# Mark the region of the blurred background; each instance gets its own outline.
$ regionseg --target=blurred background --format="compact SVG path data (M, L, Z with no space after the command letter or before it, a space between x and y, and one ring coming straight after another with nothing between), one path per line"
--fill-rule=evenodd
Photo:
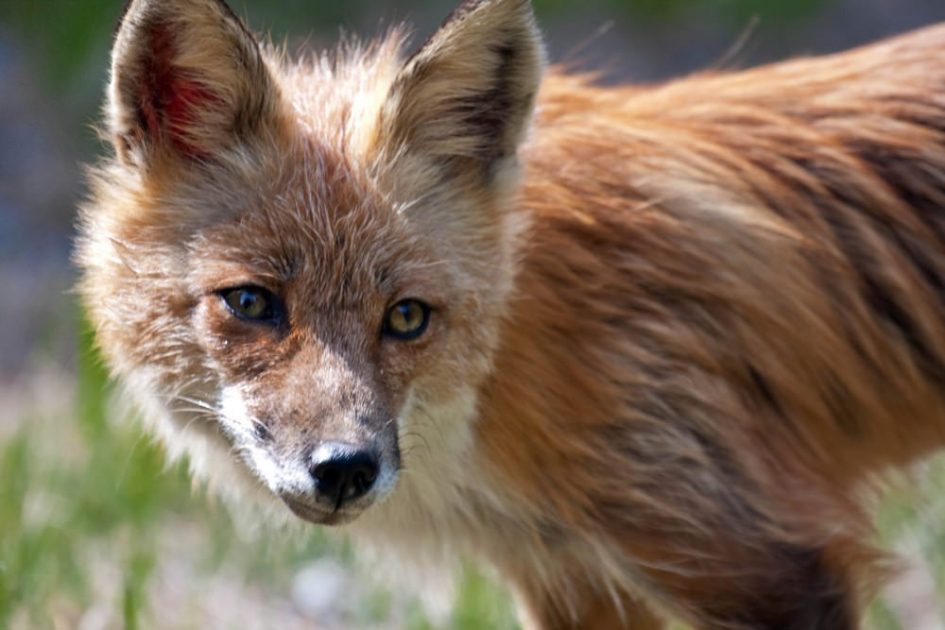
M508 598L489 576L471 567L461 572L454 592L422 597L358 562L349 548L316 532L303 538L249 528L189 482L183 466L167 466L160 450L131 423L122 420L70 289L75 276L69 261L76 202L83 196L82 165L105 151L93 131L104 83L113 28L121 9L121 0L0 0L0 628L512 628L516 627ZM834 51L945 19L944 0L534 0L554 60L605 71L606 81L650 82L710 67L742 67L785 57ZM943 627L945 594L945 495L941 462L933 462L886 500L879 513L880 536L907 560L871 614L870 625L883 629L919 630ZM233 0L233 6L255 29L289 41L291 47L328 48L342 31L368 37L399 21L414 23L419 43L459 0Z

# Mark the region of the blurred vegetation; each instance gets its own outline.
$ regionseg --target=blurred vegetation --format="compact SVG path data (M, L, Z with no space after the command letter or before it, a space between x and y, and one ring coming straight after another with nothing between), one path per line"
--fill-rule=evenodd
M104 81L110 43L124 0L1 0L0 5L0 28L6 26L30 59L46 89L60 101L59 110L75 129L95 120ZM340 30L370 37L384 26L418 16L445 15L460 0L349 0L342 2L319 0L231 0L230 4L259 32L272 34L276 38L306 38L313 33L333 42ZM547 20L564 19L575 12L595 10L606 16L628 16L634 19L665 23L689 9L706 5L703 0L533 0L540 17ZM753 17L776 23L805 16L830 0L716 0L713 13L726 19L739 31ZM84 153L89 151L93 134L87 133L79 139ZM371 23L368 16L377 16L380 10L381 21Z

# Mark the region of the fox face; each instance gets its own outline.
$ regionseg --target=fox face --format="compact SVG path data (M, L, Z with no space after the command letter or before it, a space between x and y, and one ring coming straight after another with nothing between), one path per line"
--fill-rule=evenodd
M334 522L356 512L393 488L401 464L398 438L399 420L414 387L423 388L425 365L436 364L452 325L451 306L463 304L463 298L439 288L453 286L442 257L420 238L397 209L361 190L338 197L332 192L317 201L312 190L299 198L291 183L266 198L286 201L201 230L201 247L192 272L198 296L192 312L195 340L219 382L215 392L221 429L256 474L298 514L315 522ZM326 218L334 208L346 208L313 231L313 216L299 216L300 204L315 202Z
M81 290L106 358L174 452L188 452L195 468L227 491L240 478L278 498L302 519L323 524L344 523L394 491L414 452L443 442L443 433L465 434L475 409L473 390L488 374L499 325L513 281L516 236L521 228L514 207L517 148L526 132L541 71L542 51L527 1L467 2L409 61L400 61L398 34L368 48L340 53L333 64L295 65L261 45L219 0L136 0L128 7L116 40L106 108L106 134L116 152L93 172L91 199L83 211L77 258L84 271Z

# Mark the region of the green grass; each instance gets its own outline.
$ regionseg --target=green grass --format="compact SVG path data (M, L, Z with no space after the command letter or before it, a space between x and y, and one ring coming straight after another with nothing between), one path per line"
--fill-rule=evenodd
M168 466L163 451L140 432L137 423L113 421L110 406L111 395L103 367L90 346L88 331L82 330L72 414L36 413L19 421L19 430L0 439L0 628L71 626L92 606L105 606L125 629L155 627L151 597L160 563L167 558L165 539L184 524L187 531L196 532L198 543L187 548L195 571L187 588L200 590L209 578L223 570L236 573L240 582L284 602L296 571L317 558L330 557L344 565L351 565L351 550L326 539L316 528L306 537L276 535L264 530L249 536L216 500L194 489L183 464ZM929 526L945 522L945 464L937 462L922 491L894 494L886 503L877 523L886 541L910 540L934 575L941 592L945 592L945 530ZM516 628L515 617L507 594L491 580L473 570L467 570L447 627L459 630ZM363 590L347 622L358 627L400 627L416 630L434 628L417 601L406 600L377 584ZM879 630L900 630L895 614L881 601L871 610L870 625ZM105 598L94 567L103 562L112 569L112 598ZM193 624L172 622L162 627L189 627Z
M18 432L0 446L0 618L0 627L8 627L15 615L38 627L48 625L58 604L80 608L92 602L96 594L90 591L86 566L90 550L105 545L123 571L122 619L127 628L136 627L156 553L150 545L165 518L194 508L185 471L180 466L167 470L161 451L131 426L114 426L106 420L108 393L105 376L84 335L77 370L75 415L71 418L29 417L22 419Z

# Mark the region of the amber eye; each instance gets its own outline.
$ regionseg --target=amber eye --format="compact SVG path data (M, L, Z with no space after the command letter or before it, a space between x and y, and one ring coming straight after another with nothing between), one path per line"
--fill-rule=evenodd
M397 303L388 310L384 321L383 335L399 340L413 340L422 335L428 327L431 310L427 304L415 299L408 299Z
M239 318L256 322L274 322L278 320L281 314L278 298L266 289L251 286L227 290L220 293L230 311Z

